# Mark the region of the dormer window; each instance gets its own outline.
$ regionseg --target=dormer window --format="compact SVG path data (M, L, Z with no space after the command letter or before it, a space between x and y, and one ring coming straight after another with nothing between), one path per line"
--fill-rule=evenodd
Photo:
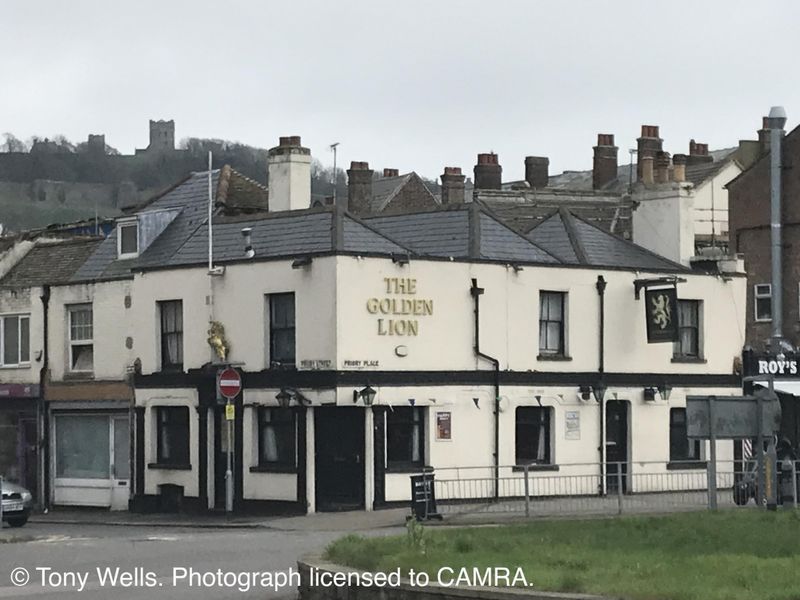
M123 259L135 258L139 256L139 235L138 220L119 221L117 225L118 251L118 258Z

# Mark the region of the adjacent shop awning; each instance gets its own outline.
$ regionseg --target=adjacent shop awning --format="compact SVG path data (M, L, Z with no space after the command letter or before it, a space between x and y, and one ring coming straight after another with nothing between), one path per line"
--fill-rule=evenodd
M799 396L800 396L800 380L796 381L782 380L774 380L774 390L777 392ZM770 388L768 382L758 382L758 385L766 389Z

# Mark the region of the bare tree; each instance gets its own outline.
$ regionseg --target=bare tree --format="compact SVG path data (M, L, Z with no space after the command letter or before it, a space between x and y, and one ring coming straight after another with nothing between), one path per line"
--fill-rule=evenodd
M14 152L28 152L29 148L26 144L11 133L3 133L4 141L0 147L0 151L9 153Z

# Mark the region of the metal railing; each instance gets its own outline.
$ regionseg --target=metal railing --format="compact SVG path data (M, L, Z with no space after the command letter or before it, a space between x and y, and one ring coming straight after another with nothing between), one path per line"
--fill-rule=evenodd
M552 465L508 465L499 467L496 476L494 467L460 467L438 468L426 472L432 477L438 512L445 515L462 514L504 513L531 517L569 515L594 515L636 513L659 513L754 505L758 494L758 477L752 462L717 460L715 470L706 461L606 463L603 467L598 463L583 463ZM791 474L782 475L790 465L785 465L778 478L778 496L788 505L797 505L799 464L791 463Z

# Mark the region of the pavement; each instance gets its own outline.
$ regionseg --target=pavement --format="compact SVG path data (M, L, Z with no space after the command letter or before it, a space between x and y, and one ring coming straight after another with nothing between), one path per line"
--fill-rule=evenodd
M399 508L376 511L356 511L319 513L311 515L285 516L242 516L165 514L161 513L147 514L91 509L80 510L59 508L52 510L45 514L39 513L31 515L30 523L43 524L142 527L158 527L204 529L265 529L281 531L312 531L347 532L379 529L404 526L410 512L408 508ZM22 532L25 528L16 531Z

